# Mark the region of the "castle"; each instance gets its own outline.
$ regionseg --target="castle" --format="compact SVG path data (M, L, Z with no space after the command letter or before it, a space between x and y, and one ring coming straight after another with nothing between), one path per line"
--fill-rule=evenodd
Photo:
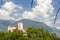
M13 25L8 26L8 31L14 32L12 31L16 30L25 31L23 28L23 24L24 23L20 22L15 26L14 25L12 26Z

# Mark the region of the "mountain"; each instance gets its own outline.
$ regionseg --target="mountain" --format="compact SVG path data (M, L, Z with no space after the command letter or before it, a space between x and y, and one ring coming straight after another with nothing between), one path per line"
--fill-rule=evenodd
M30 27L37 28L42 28L49 31L49 32L53 32L52 28L48 26L44 23L42 22L38 22L27 19L24 19L20 20L12 24L12 25L16 25L20 22L24 23L23 24L23 26L25 29Z
M56 29L54 26L53 29L57 36L60 37L60 29Z
M21 19L23 20L16 21L16 22L12 20L0 20L0 31L7 31L8 26L11 25L15 25L15 26L20 22L22 22L25 29L29 27L38 28L43 28L49 31L50 32L52 32L52 28L46 25L46 24L42 22L38 22L27 19ZM13 22L14 22L14 23L13 24Z
M0 31L7 31L8 26L11 25L15 26L20 22L24 23L23 24L23 27L26 29L30 27L37 28L42 28L52 33L52 32L58 34L56 35L60 36L60 30L56 29L57 28L52 28L44 23L42 22L38 22L27 19L23 19L18 21L8 20L0 20Z
M0 31L7 31L7 27L13 23L15 21L11 20L0 20Z

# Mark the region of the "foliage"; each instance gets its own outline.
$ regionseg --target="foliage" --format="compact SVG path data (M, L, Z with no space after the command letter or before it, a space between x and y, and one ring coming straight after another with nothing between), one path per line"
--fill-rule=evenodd
M60 38L57 37L56 34L52 34L42 28L41 29L29 28L27 30L26 28L26 33L23 32L18 30L17 31L15 30L12 32L0 32L0 40L60 40Z

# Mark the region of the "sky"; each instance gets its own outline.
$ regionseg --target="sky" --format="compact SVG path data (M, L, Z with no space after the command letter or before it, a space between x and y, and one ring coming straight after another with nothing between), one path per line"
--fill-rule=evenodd
M54 27L60 30L60 12L59 12L56 23L54 25L55 14L56 16L57 11L60 7L60 0L33 0L34 1L33 3L33 7L31 7L31 2L32 0L6 0L2 0L2 4L1 5L1 0L0 1L0 20L12 20L17 21L23 19L28 19L40 22L44 22L46 24L51 27Z

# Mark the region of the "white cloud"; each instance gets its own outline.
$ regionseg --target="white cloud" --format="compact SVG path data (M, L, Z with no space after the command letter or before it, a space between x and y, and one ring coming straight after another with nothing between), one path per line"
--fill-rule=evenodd
M27 18L30 19L35 20L38 19L36 20L41 21L47 24L48 25L49 25L53 22L50 21L51 17L50 19L51 16L50 16L53 12L54 9L51 3L52 3L52 0L36 0L37 2L37 7L36 5L33 9L32 7L32 11L25 11L22 16L24 17L22 18Z
M36 0L37 2L36 3L38 4L34 8L32 8L32 11L27 11L26 10L23 12L22 16L24 19L32 19L32 20L41 21L47 24L47 25L50 25L52 23L52 21L50 21L52 19L50 18L51 16L50 15L52 15L54 9L51 3L52 3L52 0ZM11 17L9 15L12 14L12 12L16 12L22 10L23 8L22 6L19 5L17 5L14 3L13 2L7 2L2 6L2 9L0 9L1 10L1 15L3 15L3 16L1 16L1 18L6 18L6 19L13 19L13 20L17 20L14 17ZM16 13L13 15L18 16L19 14ZM15 8L18 8L19 10L17 10ZM18 20L22 18L18 18ZM5 12L2 11L4 10ZM2 10L2 9L4 9ZM36 19L37 19L37 20Z
M3 9L0 9L0 16L9 16L10 12L7 11Z
M34 19L35 18L35 14L31 12L25 11L22 16L23 18L30 19Z
M18 16L20 14L16 13L15 12L14 16Z
M56 27L56 29L60 30L60 27Z
M9 10L7 11L11 11L17 6L12 2L7 2L1 7L4 9Z
M0 10L0 19L7 20L15 20L15 18L10 16L10 14L13 14L13 12L17 12L18 11L14 8L18 8L19 10L23 10L22 6L18 5L14 4L16 3L10 2L5 2L5 4L3 4L1 9ZM13 15L17 16L19 15L15 14Z

